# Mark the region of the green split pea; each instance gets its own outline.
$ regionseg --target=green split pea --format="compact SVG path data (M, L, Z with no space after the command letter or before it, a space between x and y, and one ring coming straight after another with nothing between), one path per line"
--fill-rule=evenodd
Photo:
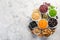
M50 9L49 11L49 15L52 17L55 17L57 13L58 12L54 9Z
M55 7L54 6L50 6L49 9L49 13L50 17L55 17L57 13L58 12L54 9Z

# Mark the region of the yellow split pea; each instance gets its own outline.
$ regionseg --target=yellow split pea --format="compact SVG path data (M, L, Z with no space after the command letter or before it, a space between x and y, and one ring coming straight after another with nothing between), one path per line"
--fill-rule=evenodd
M40 19L40 13L38 9L34 9L36 10L33 10L32 17L33 20L37 20Z

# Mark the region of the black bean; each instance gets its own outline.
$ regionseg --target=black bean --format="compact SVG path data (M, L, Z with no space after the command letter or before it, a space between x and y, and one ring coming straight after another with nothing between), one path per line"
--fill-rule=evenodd
M56 16L56 19L58 19L58 16Z
M57 20L53 18L50 18L48 22L48 25L51 27L55 27L57 24Z

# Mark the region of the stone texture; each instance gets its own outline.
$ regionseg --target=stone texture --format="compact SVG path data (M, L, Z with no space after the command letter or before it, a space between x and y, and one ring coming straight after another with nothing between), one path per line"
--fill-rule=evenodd
M58 9L58 14L57 15L58 15L59 19L58 20L60 22L60 14L59 14L60 12L59 11L60 11L60 0L42 0L42 1L41 0L0 0L0 40L41 40L41 38L35 37L34 35L32 35L28 27L28 24L30 22L31 19L30 19L30 17L32 13L32 11L34 8L38 8L43 2L50 2L53 5L54 4L55 6L57 6ZM60 25L59 25L60 23L58 23L56 31L54 35L51 35L51 37L47 38L47 40L60 40L60 31L59 30L60 30ZM46 38L45 38L46 39ZM43 39L42 40L43 40Z

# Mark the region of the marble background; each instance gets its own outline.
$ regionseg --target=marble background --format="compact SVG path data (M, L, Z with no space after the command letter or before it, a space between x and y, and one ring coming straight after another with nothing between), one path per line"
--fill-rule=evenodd
M60 22L60 13L59 15L60 11L60 0L0 0L0 40L60 40L60 24L59 26ZM48 38L47 39L43 39L36 37L33 36L30 31L28 27L29 21L30 23L30 16L31 18L32 11L34 8L38 8L43 2L48 2L57 7L58 14L57 14L59 18L58 21L58 23L57 28L55 33Z

